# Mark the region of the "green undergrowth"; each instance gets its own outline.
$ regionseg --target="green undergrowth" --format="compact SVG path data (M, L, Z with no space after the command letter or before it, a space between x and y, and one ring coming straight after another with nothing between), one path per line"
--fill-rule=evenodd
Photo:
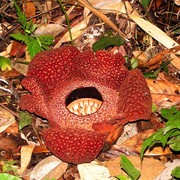
M143 142L142 147L140 153L141 160L143 161L143 157L146 150L160 145L164 148L168 147L174 152L179 153L180 151L180 111L174 106L170 107L172 108L166 109L162 109L160 115L161 113L161 117L166 123L165 127L158 130L158 131L154 133L148 138ZM122 169L126 172L127 176L121 175L115 176L120 180L138 180L141 174L140 173L133 165L128 159L128 158L123 155L121 155L121 160L120 164ZM171 172L172 178L176 179L180 179L180 166L178 166Z
M8 71L12 70L11 63L10 64L10 59L2 56L0 56L0 70L3 71L10 70Z
M12 0L14 4L18 18L18 22L20 23L22 30L23 31L16 34L10 34L11 37L18 41L21 41L25 43L27 47L27 49L30 55L31 59L38 53L44 50L50 49L49 48L49 46L52 45L54 38L53 36L48 35L44 35L36 36L34 33L37 27L38 26L31 21L33 20L28 21L26 17L22 12L20 8L17 4L15 0Z

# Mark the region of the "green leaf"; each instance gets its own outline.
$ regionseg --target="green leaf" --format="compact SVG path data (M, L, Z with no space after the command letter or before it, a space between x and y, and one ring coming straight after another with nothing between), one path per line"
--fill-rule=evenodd
M163 147L165 147L165 145L166 145L169 138L170 136L171 138L171 135L177 130L173 128L174 129L169 129L167 132L164 127L163 129L164 133L162 134L164 134L160 140L162 144Z
M180 135L180 131L176 129L175 130L171 135L170 137L172 138L176 138L175 137Z
M140 154L141 160L147 148L151 148L153 146L158 143L161 143L164 148L168 144L170 148L175 151L179 151L180 149L180 111L174 106L169 109L162 109L161 112L161 116L168 120L165 127L160 129L156 132L153 134L143 142Z
M171 33L174 35L179 35L180 33L180 28L175 30Z
M157 75L152 71L148 71L150 72L144 72L143 74L146 78L155 79L157 78Z
M162 109L161 112L161 116L169 121L169 122L168 123L168 124L171 123L170 121L175 122L177 121L180 122L180 111L174 106L173 106L169 109Z
M118 179L121 180L132 180L130 178L123 175L119 175L115 177Z
M26 126L31 125L32 121L32 118L31 114L26 111L20 111L20 115L19 128L20 130L24 128Z
M10 70L8 71L12 70L11 63L10 64L10 59L2 56L0 56L0 65L1 71Z
M26 25L26 30L25 28L26 32L30 33L32 31L30 31L32 24L32 20L30 20Z
M9 35L15 39L15 40L20 41L24 41L22 42L27 43L28 39L28 36L20 33L16 33L18 34L11 34Z
M99 50L104 49L109 46L119 46L123 44L124 43L124 39L120 36L118 35L114 36L116 35L112 35L112 33L108 33L106 34L100 38L97 42L95 42L92 46L93 51L97 52L95 51Z
M22 12L20 8L17 4L15 0L13 0L15 8L16 8L16 12L18 16L18 21L21 25L23 29L25 34L32 34L35 30L37 26L33 24L33 23L31 19L28 23L27 20L27 19L23 12Z
M24 35L20 33L16 34L11 34L10 36L19 41L22 41L26 44L28 52L29 52L31 59L38 53L42 51L43 50L37 41L34 37L28 35Z
M24 35L20 33L16 33L18 34L11 34L10 36L19 41L22 41L26 44L28 52L29 52L31 59L38 53L42 51L43 50L37 41L34 37L28 35Z
M52 45L54 38L53 36L47 35L44 35L36 37L37 40L39 44L42 48L46 50L49 49L49 46Z
M152 112L156 112L158 110L158 106L157 108L156 104L153 103L152 106Z
M17 169L16 169L12 166L17 162L14 160L7 160L9 161L4 161L4 165L2 167L2 171L3 173L7 173L11 171L12 171L16 174L17 173Z
M26 34L27 35L20 34L22 33L19 33L15 34L11 34L10 36L19 41L23 41L26 44L28 52L29 52L31 59L38 53L49 48L48 46L51 45L54 39L54 37L50 36L45 36L33 37Z
M26 44L28 52L29 52L31 59L38 53L42 51L43 50L35 38L31 36L22 34L20 33L16 34L11 34L10 36L19 41L22 41Z
M158 76L161 70L162 71L168 72L168 64L171 62L169 61L165 62L162 62L160 66L161 67L154 71L153 70L148 72L143 73L144 76L151 79L156 79Z
M27 49L30 55L30 56L32 60L34 56L38 53L42 51L43 51L43 49L39 44L38 42L34 37L28 36L28 40L26 44L27 45Z
M132 58L130 61L131 65L131 69L134 69L138 67L138 60L136 58Z
M121 167L127 174L132 180L137 180L140 176L140 174L141 176L140 171L137 170L134 166L129 160L126 156L122 155L121 156Z
M171 173L172 175L172 176L176 178L180 178L180 166L177 166L174 170L173 169Z
M148 8L149 4L150 4L151 0L141 0L141 5L142 3L143 7Z
M19 33L17 34L11 34L10 36L19 41L21 41L25 43L27 47L27 49L30 55L31 59L38 53L44 50L49 49L49 45L50 45L53 43L54 37L50 36L38 36L40 37L32 36L35 34L33 34L37 26L34 24L33 24L32 20L28 22L25 16L21 11L15 0L13 0L14 4L15 7L17 12L18 18L18 20L21 24L24 30L24 34Z
M22 12L20 8L17 4L15 0L11 0L14 2L15 9L16 7L16 12L18 16L18 21L22 26L25 32L26 29L27 19L26 17Z
M171 61L163 61L160 65L160 70L164 71L164 72L168 73L168 65L169 65Z
M155 144L160 142L162 137L163 137L164 134L163 129L159 129L158 131L153 134L145 140L144 141L142 145L141 152L140 150L140 154L141 160L144 154L147 149L153 147L154 144L155 146Z
M180 136L176 136L178 137L172 139L167 142L167 144L169 144L171 149L175 151L180 151Z
M164 134L168 133L169 131L176 130L180 130L180 126L179 122L173 122L170 124L169 122L168 124L166 123L167 126L164 128Z
M23 180L21 178L14 176L10 174L4 173L0 173L0 179L3 180Z
M174 106L173 106L169 109L161 109L161 116L165 118L166 119L172 118L171 117L172 115L178 111L176 107Z
M35 23L34 25L31 19L27 24L26 26L25 33L29 35L34 33L34 32L37 27L37 26Z

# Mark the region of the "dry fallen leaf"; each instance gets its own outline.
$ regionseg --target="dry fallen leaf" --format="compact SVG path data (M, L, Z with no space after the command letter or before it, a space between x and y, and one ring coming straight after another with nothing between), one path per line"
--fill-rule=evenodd
M52 10L52 7L53 1L44 1L44 3L42 5L38 3L38 6L37 7L39 8L41 5L43 10L44 8L45 13L47 11L48 12L51 8ZM43 18L42 16L42 21L41 21L43 25L43 22L50 22L51 21L51 17L49 13L45 16ZM36 3L37 4L37 0Z
M174 105L179 105L180 103L180 94L179 96L180 89L180 85L178 84L173 83L165 79L158 79L154 80L150 79L146 79L147 82L150 89L153 103L158 107L158 109L164 108L168 108Z
M0 56L2 56L7 58L11 55L10 54L12 47L13 43L11 42L6 48L6 50L2 52L0 52Z
M4 132L11 134L16 136L18 134L19 130L19 129L17 121L14 121Z
M13 114L11 114L11 113L0 106L0 133L4 131L6 129L13 123L15 123L15 118Z
M125 34L118 29L124 29L124 21L128 21L124 19L128 19L127 14L128 13L130 13L138 15L137 11L134 10L131 4L127 1L123 2L120 0L115 0L117 1L112 0L106 1L107 0L102 1L96 0L97 1L91 0L89 2L92 6L85 4L83 5L85 6L83 15L85 17L89 14L90 10L107 24L113 29L119 33L120 35L126 39L128 39L132 38L133 33L136 26L136 25L134 22L130 21L127 23L126 22L126 27ZM123 17L123 18L119 18L119 23L118 21L119 26L118 28L111 22L109 20L104 14L108 14L109 13L116 13ZM84 3L84 1L80 1L82 2ZM122 28L121 27L122 25Z
M59 24L46 24L48 25L43 25L36 29L35 33L33 33L37 36L44 35L49 35L54 36L54 37L63 32L65 28L61 25Z
M30 180L38 180L51 179L53 178L57 179L61 177L66 170L68 166L68 164L64 162L63 162L58 158L52 155L44 159L37 164L31 172L30 175Z
M162 63L163 59L167 58L165 59L170 60L170 52L171 54L174 53L174 54L180 50L180 46L176 46L175 48L167 49L161 52L157 53L154 57L149 60L148 65L150 68L150 69L154 69L158 68L161 63ZM168 56L169 54L169 58Z
M176 5L180 6L180 0L174 0L174 2Z
M143 141L146 139L155 132L153 129L148 129L150 130L146 130L141 132L130 138L121 145L119 146L121 147L128 148L138 152L139 153L140 153L140 149L141 151ZM161 147L156 147L152 148L154 149L148 150L145 152L145 156L157 156L170 154L170 152L169 148L165 148L165 149Z
M35 3L33 2L29 1L25 3L23 3L23 7L26 17L29 18L30 16L30 18L34 16L35 16L36 12L36 10ZM37 21L35 20L37 19L33 18L33 22Z
M80 164L76 167L78 167L78 169L80 176L81 180L109 180L111 179L110 176L109 170L105 167L99 164L95 161L94 161L90 163L86 163Z
M145 51L134 51L133 54L138 61L138 66L141 67L146 67L150 69L148 70L151 70L159 68L161 63L162 63L162 61L167 59L169 62L170 56L169 51L171 50L167 50L167 49L161 52L156 53L156 49L154 48L150 48L152 49L149 49Z
M177 46L179 46L179 44L171 38L164 32L160 29L154 25L140 17L134 14L129 14L129 17L135 22L146 32L155 39L167 48L169 49L173 48ZM178 69L180 69L180 63L178 63L180 59L176 56L174 55L175 57L172 59L171 63ZM178 53L179 55L180 51L178 51ZM178 60L176 59L178 58Z
M177 56L173 54L170 55L171 63L171 64L179 70L180 70L180 58Z
M175 159L171 162L169 161L164 165L168 168L164 169L164 171L154 180L163 180L168 179L168 180L172 179L171 173L173 169L174 169L178 166L180 166L180 159Z
M10 54L11 56L18 57L18 58L22 56L25 52L26 48L26 45L24 43L16 41L13 41L12 44L12 46Z
M121 32L120 31L114 23L110 20L109 20L107 16L105 15L100 11L94 8L88 1L82 0L78 0L78 2L82 4L82 5L90 10L104 22L109 25L112 29L119 33L122 37L125 37L125 35Z
M118 139L116 143L116 144L120 145L121 144L127 140L131 137L132 137L137 134L138 134L137 128L137 124L135 123L129 123L125 125L124 128L123 133Z
M28 65L27 64L19 63L18 62L13 65L13 69L14 69L21 74L25 76L27 75L28 67Z
M71 31L73 39L74 40L82 35L87 27L89 21L91 16L93 15L89 15L89 16L73 27L72 26ZM58 41L54 47L55 48L56 48L60 47L63 42L67 42L71 40L70 37L69 32L68 32L66 33L65 33L63 37Z
M20 173L18 174L22 175L26 169L29 164L31 160L32 153L35 146L36 145L31 144L31 145L22 146L21 149L21 166Z
M135 22L146 32L159 42L169 49L179 45L178 43L171 38L165 33L160 29L154 25L149 22L138 16L133 14L129 14L129 17Z
M141 151L143 141L155 132L156 131L152 129L148 129L148 130L143 131L129 138L124 142L122 143L118 140L116 144L111 147L111 149L104 153L104 156L107 157L111 158L115 158L119 156L123 153L130 155L136 155L140 154L140 149ZM153 149L145 151L145 156L160 156L167 155L171 154L171 152L168 147L164 149L160 146L158 147L154 147Z
M144 158L142 162L142 164L139 156L127 156L127 157L132 163L135 167L136 168L141 172L141 178L140 176L139 180L152 180L156 178L165 168L164 164L161 161L149 158ZM109 169L111 176L116 176L122 174L126 175L125 174L125 173L120 167L120 161L121 161L120 157L109 161L104 162L103 164Z
M4 152L16 153L16 152L18 148L17 140L16 138L12 136L8 136L4 137L0 135L0 148L1 152L6 151ZM1 157L2 159L2 156Z
M66 20L66 18L64 14L63 16L55 21L55 22L59 24L63 24ZM71 6L66 12L67 16L70 16L71 12L74 10L75 6Z
M157 48L154 46L151 47L144 51L134 51L133 53L134 57L138 60L139 67L147 67L151 70L154 69L159 68L159 66L162 62L163 61L169 61L173 60L173 66L177 68L179 67L180 58L177 56L176 55L180 50L180 46L176 46L176 47L170 49L166 49L162 51L159 52L158 48Z
M49 151L44 144L39 145L41 146L35 146L34 151L33 149L33 154L40 153L45 153L49 152Z

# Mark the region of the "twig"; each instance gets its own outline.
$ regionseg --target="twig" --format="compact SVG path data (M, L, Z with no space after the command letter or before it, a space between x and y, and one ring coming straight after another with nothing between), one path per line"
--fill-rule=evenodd
M1 103L0 102L0 106L12 114L18 118L19 118L19 113L17 113L11 110Z
M126 35L118 29L116 25L110 20L107 18L108 17L93 7L88 1L82 0L76 0L91 11L102 20L107 24L114 30L120 34L125 40L127 40Z
M30 20L40 16L44 14L49 13L49 12L59 8L61 7L56 7L54 8L53 8L49 10L38 14L31 17L26 20L29 21L30 21ZM9 33L10 33L16 29L21 25L19 24L16 25L16 26L10 29L7 33L2 36L3 37L7 37L5 36L9 35Z

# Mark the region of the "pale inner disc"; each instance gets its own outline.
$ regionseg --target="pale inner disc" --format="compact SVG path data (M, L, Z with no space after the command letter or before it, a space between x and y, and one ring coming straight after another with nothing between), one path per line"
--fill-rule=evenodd
M68 110L73 113L77 115L83 116L95 113L101 106L102 105L102 101L96 99L90 98L80 98L82 99L78 99L70 103L67 107Z

